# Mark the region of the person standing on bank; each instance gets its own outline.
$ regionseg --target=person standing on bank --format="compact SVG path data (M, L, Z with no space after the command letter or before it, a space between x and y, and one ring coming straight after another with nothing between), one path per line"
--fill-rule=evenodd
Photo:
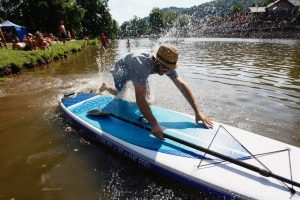
M178 67L178 48L169 44L162 44L158 49L156 53L138 52L134 52L127 54L116 62L115 67L111 70L114 80L115 86L107 85L104 81L99 89L100 92L107 91L116 96L124 87L127 81L132 81L135 89L136 102L141 112L151 126L151 130L154 135L159 138L163 138L163 132L161 127L152 113L149 105L146 99L149 75L157 73L161 76L165 74L169 77L184 96L195 112L195 118L197 125L200 120L208 128L213 127L213 121L204 114L197 105L191 90L188 86L178 74L175 69Z
M67 32L64 25L64 21L62 19L59 24L59 28L58 26L60 38L62 39L64 46L65 44L67 36L68 38Z
M6 42L5 38L1 29L0 27L0 44L4 44L3 45L7 48L6 49L8 48ZM0 45L1 47L2 49L2 46Z
M100 40L103 47L106 48L107 46L108 41L107 37L105 33L102 33L100 37Z
M130 51L131 46L130 41L131 40L127 39L126 46L129 51Z

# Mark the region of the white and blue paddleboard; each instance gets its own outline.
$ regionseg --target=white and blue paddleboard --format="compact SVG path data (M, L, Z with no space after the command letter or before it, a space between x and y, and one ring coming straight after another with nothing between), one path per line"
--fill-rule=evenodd
M165 135L169 135L176 140L166 138L162 140L157 138L148 130L150 126L144 120L140 120L142 116L136 104L120 99L88 93L70 95L61 99L60 106L64 113L77 124L86 129L88 134L97 140L143 166L157 171L188 185L219 198L256 199L300 199L300 187L294 185L300 182L300 149L296 147L224 124L216 123L212 129L207 129L201 124L195 125L193 116L158 107L151 106L152 112L164 130ZM89 115L88 112L96 109L113 114L106 116L97 116ZM214 152L238 162L225 161L209 152ZM269 172L263 176L247 166L253 166L254 169L263 169L262 172ZM208 149L206 153L193 146ZM281 181L282 179L291 180L292 182ZM246 167L239 163L245 163ZM275 176L268 177L270 174Z

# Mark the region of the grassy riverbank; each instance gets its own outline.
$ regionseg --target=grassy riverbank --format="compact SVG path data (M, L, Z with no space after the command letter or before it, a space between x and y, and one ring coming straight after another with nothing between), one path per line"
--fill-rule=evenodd
M66 57L69 52L76 52L81 50L84 44L84 40L77 40L73 41L67 41L65 45L61 43L55 44L51 46L46 50L27 51L21 50L13 50L10 46L7 50L6 48L0 49L0 77L1 77L20 72L24 68L30 68L35 66L39 64L45 64L50 62L54 60Z

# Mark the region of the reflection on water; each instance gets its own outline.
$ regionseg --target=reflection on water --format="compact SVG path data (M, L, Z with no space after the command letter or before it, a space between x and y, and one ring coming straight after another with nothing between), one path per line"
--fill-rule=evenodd
M109 70L120 55L128 52L125 40L113 42L107 50L96 47L87 48L82 52L74 55L70 55L68 59L52 63L51 65L37 68L15 77L0 85L0 143L1 147L0 156L0 199L125 199L150 199L185 199L212 198L187 188L164 177L153 178L158 175L140 168L130 161L122 158L108 149L89 142L83 136L84 132L75 127L70 127L68 121L62 116L57 104L59 98L65 93L72 91L85 91L96 90L102 81L113 82ZM206 114L215 120L291 144L300 147L300 46L300 42L295 40L257 40L235 39L203 39L194 38L151 41L147 39L131 40L131 50L157 47L159 42L167 41L178 46L180 50L180 65L178 72L192 88L198 101ZM167 77L151 76L150 81L151 89L155 99L154 104L182 112L193 114L191 109L182 96ZM127 93L127 98L134 100L134 94L129 85Z

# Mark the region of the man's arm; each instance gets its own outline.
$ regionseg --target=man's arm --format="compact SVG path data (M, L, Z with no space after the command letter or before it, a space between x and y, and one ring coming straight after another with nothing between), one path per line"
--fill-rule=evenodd
M213 121L205 116L205 115L197 105L194 97L191 90L188 86L183 80L182 78L178 76L177 78L172 79L172 80L176 86L181 92L189 103L193 109L195 113L195 117L196 123L201 120L207 128L209 128L213 126Z
M151 126L152 133L157 137L159 138L163 138L163 132L152 112L148 103L146 100L146 93L147 91L146 86L143 86L136 83L134 83L136 99L136 102L140 110L143 115L147 120Z

